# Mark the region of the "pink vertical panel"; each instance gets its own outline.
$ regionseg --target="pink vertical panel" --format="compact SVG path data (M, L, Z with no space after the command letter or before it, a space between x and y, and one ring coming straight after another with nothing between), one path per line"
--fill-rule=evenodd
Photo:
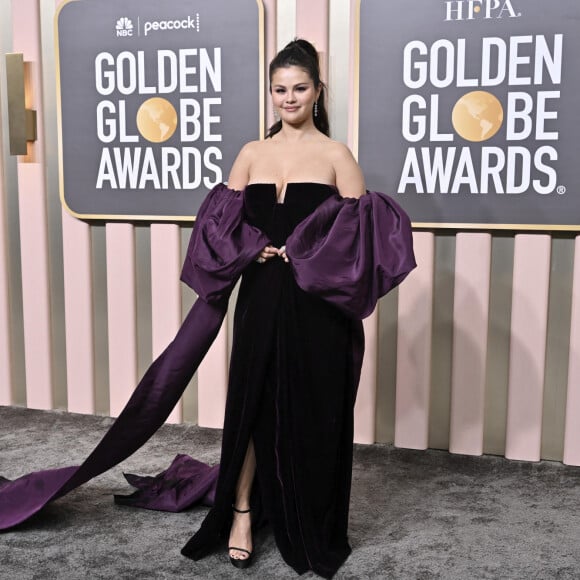
M451 401L450 440L449 450L453 453L479 455L483 454L484 412L490 281L491 249L491 234L459 233L456 237L455 275L453 323L453 345Z
M12 364L11 360L10 319L9 280L9 268L7 243L8 235L4 183L2 161L4 156L0 155L0 405L9 405L13 403L12 386ZM0 133L2 128L0 120Z
M375 442L376 389L377 379L377 367L378 320L377 309L364 321L365 351L354 415L354 441L358 443L371 444Z
M151 269L152 331L152 347L153 359L157 358L173 339L181 323L181 292L179 279L181 262L180 255L181 244L179 226L171 224L152 224L150 229L151 233ZM182 422L182 405L180 401L169 417L167 422L174 423Z
M266 110L266 127L272 126L274 120L272 102L270 97L269 86L269 80L267 74L267 68L276 53L277 34L276 33L277 11L277 0L262 0L264 5L265 13L265 83L264 83Z
M63 209L62 217L65 319L68 411L91 414L95 412L95 379L93 301L90 225L73 217ZM56 8L65 0L55 0Z
M506 441L506 457L510 459L536 461L540 460L547 322L551 239L548 235L519 234L515 237L510 352Z
M214 342L198 368L197 374L198 400L198 425L202 427L219 428L223 427L228 381L228 317L227 315Z
M117 416L124 406L137 383L136 299L135 248L134 228L129 224L117 223L108 223L106 227L107 279L108 319L110 416Z
M223 426L228 377L228 359L227 322L226 318L217 337L198 370L198 424L203 427L222 428Z
M571 326L568 371L566 418L564 445L564 456L563 460L565 464L580 466L580 236L577 236L575 242L574 271L572 294Z
M53 404L52 383L50 292L48 268L48 245L46 191L44 176L44 138L43 123L41 57L38 2L34 0L19 0L11 3L14 51L23 53L25 63L29 66L30 91L27 97L27 105L37 111L37 141L28 147L28 155L18 158L18 183L22 273L24 334L27 404L31 408L51 409Z
M395 446L416 449L424 449L428 448L431 356L434 266L434 235L429 232L414 232L415 253L418 266L408 277L400 288L398 307L395 435Z
M314 44L318 51L326 55L328 51L329 17L329 4L328 0L296 0L296 32L297 36L305 39ZM324 79L328 78L326 62L323 62L321 73Z
M375 439L375 423L377 379L378 335L378 311L376 310L364 321L365 343L365 353L355 409L354 440L359 443L373 443ZM349 145L352 149L355 157L358 157L358 79L360 64L358 60L358 1L351 1L350 29L349 74L350 80L348 138ZM328 11L326 12L326 21L328 27Z
M349 43L350 47L349 54L349 107L348 130L349 145L352 149L355 156L358 160L358 129L359 85L359 68L360 64L359 59L359 24L360 0L350 0L350 30Z
M76 219L63 209L62 214L63 254L65 306L66 358L67 364L68 410L72 412L85 413L95 413L95 370L94 363L93 304L90 225Z
M27 403L28 408L51 409L53 404L50 300L49 290L47 213L43 165L35 163L18 163L19 202L22 276L24 335Z

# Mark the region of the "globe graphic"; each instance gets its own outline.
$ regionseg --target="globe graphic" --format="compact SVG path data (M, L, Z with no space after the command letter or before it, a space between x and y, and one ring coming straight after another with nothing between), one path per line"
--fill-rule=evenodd
M176 129L177 125L177 114L175 109L169 101L163 98L155 97L147 100L139 107L136 120L138 129L142 136L150 142L158 143L166 141L172 136Z
M473 91L462 96L456 103L452 112L452 123L455 130L460 136L469 141L478 142L488 140L496 134L502 125L504 115L503 108L499 100L493 94L483 91Z

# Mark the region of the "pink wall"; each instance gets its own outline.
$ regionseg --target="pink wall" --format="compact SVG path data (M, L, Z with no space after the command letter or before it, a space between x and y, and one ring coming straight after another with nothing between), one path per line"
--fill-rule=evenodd
M450 419L434 415L433 343L444 338L433 334L435 280L439 265L436 259L437 232L415 232L418 267L398 291L396 344L382 343L380 310L366 321L367 349L356 412L356 440L362 442L375 442L376 423L385 420L377 407L377 366L383 349L396 349L396 397L393 432L396 446L424 449L430 445L430 432L435 422L448 420L449 448L452 452L477 455L486 451L485 428L493 418L485 414L489 370L495 363L488 348L494 278L493 249L494 235L485 233L458 233L454 240L452 334L450 349ZM55 365L50 251L47 200L42 68L39 2L32 0L12 1L13 50L22 52L30 66L39 121L39 139L16 164L17 191L7 191L4 178L0 184L0 405L14 402L13 388L15 351L23 347L27 406L48 409L53 408L56 386L53 379ZM61 212L66 348L67 409L74 412L95 413L97 393L96 352L107 349L110 414L118 414L138 380L139 336L138 297L135 227L125 222L105 226L106 255L93 248L92 226ZM537 460L541 454L541 442L551 427L543 423L543 397L552 386L546 383L548 302L550 289L551 237L546 235L517 235L514 242L511 320L508 325L510 345L506 400L497 404L506 408L506 456L516 459ZM159 224L150 227L151 304L150 323L153 356L157 355L171 339L181 320L182 299L178 277L181 260L181 232L177 225ZM580 241L575 242L574 276L570 293L572 325L569 340L570 355L567 379L566 428L562 448L565 462L580 466L580 368L577 355L580 351ZM222 332L198 373L198 424L218 428L222 423L227 380L228 324L224 324ZM296 0L296 34L311 39L320 51L328 79L329 39L332 34L331 15L337 4L327 1ZM15 274L9 266L7 239L14 226L7 212L8 195L18 196L18 228L21 251L22 321L12 313L11 280ZM351 91L346 97L350 105L349 141L356 155L357 72L356 29L357 0L350 0L350 62L343 64L349 75ZM106 264L107 345L97 344L95 311L95 255ZM264 0L266 60L274 54L276 45L276 0ZM179 404L169 421L191 420ZM14 340L14 324L22 324L23 346ZM271 107L266 110L271 122Z

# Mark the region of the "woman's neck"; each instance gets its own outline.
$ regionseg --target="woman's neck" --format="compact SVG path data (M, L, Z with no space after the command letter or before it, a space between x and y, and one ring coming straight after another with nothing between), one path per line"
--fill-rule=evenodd
M278 139L290 142L293 142L320 136L320 132L316 127L313 122L307 124L298 126L294 126L284 123L282 124L282 128L277 134Z

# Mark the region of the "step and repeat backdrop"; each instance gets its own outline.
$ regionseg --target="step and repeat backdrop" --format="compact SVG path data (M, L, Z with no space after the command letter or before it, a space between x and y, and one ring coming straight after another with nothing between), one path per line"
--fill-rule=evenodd
M57 16L57 62L59 76L61 192L62 203L77 217L107 219L192 219L207 191L217 183L224 181L238 151L245 142L259 138L263 132L261 121L264 117L262 73L264 69L262 6L254 0L236 1L221 0L199 3L182 0L156 3L137 0L77 0L63 5Z
M419 265L402 290L383 299L377 317L367 322L368 369L361 384L355 422L360 442L394 442L401 447L450 449L453 453L492 453L523 460L554 459L580 466L580 314L579 157L576 137L580 126L578 52L579 0L339 0L167 0L155 3L138 0L82 0L49 2L0 0L7 17L0 22L2 52L20 52L30 64L31 103L39 118L38 138L27 157L0 156L0 198L0 403L114 416L123 407L140 375L171 340L195 297L179 284L179 272L198 205L215 182L227 179L233 159L243 142L263 136L266 62L290 39L300 35L314 42L329 70L331 124L340 140L352 140L369 188L388 192L406 208L420 231L413 233ZM219 427L226 392L229 327L224 329L171 420Z
M580 133L580 67L577 60L580 53L580 4L575 0L560 0L548 3L536 0L361 0L360 9L360 54L359 157L369 186L393 195L409 212L416 226L455 227L562 229L580 229L580 157L577 144Z
M577 229L580 225L580 162L576 144L580 131L580 67L575 63L580 50L580 36L577 32L580 4L574 0L560 0L547 6L540 0L361 0L359 10L359 159L370 187L394 195L410 214L416 226L466 228L543 229ZM192 219L208 189L223 180L242 144L263 134L263 31L261 6L250 0L244 2L218 1L194 5L185 0L157 4L131 0L80 0L63 4L57 18L61 148L61 194L64 205L77 217L107 219Z

